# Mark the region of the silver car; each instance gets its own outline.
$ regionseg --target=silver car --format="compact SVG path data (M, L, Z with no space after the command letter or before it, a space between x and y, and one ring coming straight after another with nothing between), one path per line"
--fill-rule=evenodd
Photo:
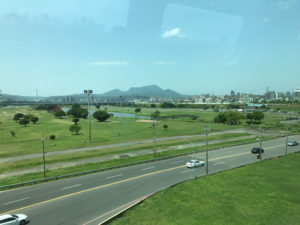
M29 223L28 217L24 214L7 214L3 215L0 215L0 225L24 225L28 223Z
M197 167L204 166L204 162L199 160L193 160L195 159L191 160L190 161L186 163L186 165L188 168L192 168Z

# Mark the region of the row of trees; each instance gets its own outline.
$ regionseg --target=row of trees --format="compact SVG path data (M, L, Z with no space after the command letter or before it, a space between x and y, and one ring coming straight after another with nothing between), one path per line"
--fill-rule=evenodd
M39 118L33 115L25 115L21 113L16 113L13 118L13 120L14 120L20 124L20 125L24 125L26 127L31 121L33 124L37 124L36 123L39 119Z
M217 123L221 123L231 125L237 125L241 123L241 120L245 119L245 116L242 114L238 112L230 111L226 112L221 112L214 118L214 122ZM260 111L255 111L251 113L249 113L246 115L247 123L250 124L260 124L262 119L264 119L264 113Z

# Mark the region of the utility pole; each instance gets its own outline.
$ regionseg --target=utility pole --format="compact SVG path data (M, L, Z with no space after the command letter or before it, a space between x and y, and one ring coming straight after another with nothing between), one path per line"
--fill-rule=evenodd
M153 132L153 138L154 152L154 157L156 157L156 143L155 130L155 126L154 119L152 124Z
M288 139L289 125L289 121L291 120L289 120L287 124L286 138L286 145L285 156L287 156L288 143ZM287 118L289 119L291 118Z
M193 159L195 163L195 144L193 144ZM194 163L193 169L193 173L194 181L196 179L195 172L195 165Z
M260 150L259 154L260 158L259 156L261 162L262 158L261 152L262 146L262 130L261 125L259 129L260 131Z
M41 138L42 143L42 147L43 159L43 164L44 178L46 178L46 173L45 160L45 156L44 143L45 139L43 138Z
M120 113L120 122L121 124L122 116L121 114L122 112L121 108L122 110L121 105L122 96L120 96L119 99Z
M208 132L207 125L205 125L204 132L205 130L206 142L206 175L208 175Z
M92 90L84 90L84 93L88 95L88 110L89 124L89 144L91 144L91 123L90 108L90 94L94 93L93 92Z

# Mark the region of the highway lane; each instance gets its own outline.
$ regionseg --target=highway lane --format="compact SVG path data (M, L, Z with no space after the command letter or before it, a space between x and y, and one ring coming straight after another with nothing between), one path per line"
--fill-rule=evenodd
M190 155L157 162L134 166L100 173L47 183L32 186L4 192L0 192L0 214L9 211L24 213L29 215L31 219L31 224L84 224L91 221L89 224L97 224L110 216L123 207L124 207L138 199L177 183L193 177L193 169L188 169L184 166L185 162L193 157ZM250 153L250 149L258 145L257 143L248 145L238 146L216 150L209 153L209 172L211 173L224 170L257 161L256 156ZM278 155L283 155L285 152L285 138L280 138L274 140L263 142L263 147L265 151L264 157L266 158ZM205 171L204 167L196 169L196 176L204 175ZM289 152L295 152L300 150L299 146L287 148ZM198 153L195 158L205 160L205 153ZM292 138L299 141L299 136Z

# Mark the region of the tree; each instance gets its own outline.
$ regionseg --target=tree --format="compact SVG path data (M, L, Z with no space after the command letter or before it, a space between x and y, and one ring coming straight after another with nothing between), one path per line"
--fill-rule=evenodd
M67 114L77 118L87 118L88 114L88 111L86 109L80 108L74 108L70 109L67 113Z
M252 113L248 113L246 117L247 121L248 124L252 124L253 122L253 114Z
M151 114L151 117L155 119L158 119L160 114L160 113L157 109L155 112Z
M110 114L105 111L101 110L99 110L93 113L93 117L99 121L99 122L103 122L109 118L110 118Z
M176 108L176 105L170 102L165 102L161 104L161 108Z
M241 119L243 119L243 115L242 114L237 112L230 111L228 112L221 112L215 117L214 121L217 123L222 123L230 125L235 125L239 124Z
M100 106L100 104L96 104L96 108L99 109L100 109L101 104Z
M168 127L168 125L166 124L164 124L163 127L166 131Z
M29 114L23 116L24 119L29 119L27 120L31 121L31 118L34 116L30 114Z
M79 123L79 118L73 118L72 121L73 122L77 125L78 121Z
M31 117L31 121L34 125L39 119L39 118L35 116L33 116Z
M20 113L16 113L13 118L13 120L15 120L17 122L22 118L24 117L24 114Z
M73 104L72 105L72 109L79 109L80 108L80 104L76 103L75 103Z
M54 112L54 116L60 118L64 117L66 114L63 110L60 109Z
M19 120L19 124L21 125L25 125L23 126L26 127L26 125L30 123L30 120L27 118L23 118Z
M155 108L156 106L157 105L153 103L149 106L152 108Z
M135 113L137 113L141 112L141 109L140 108L136 108L135 111Z
M260 124L262 119L264 119L264 113L260 111L254 111L252 114L254 120L256 124Z
M214 122L217 123L225 123L226 121L226 117L224 112L221 112L219 113L218 114L214 119Z
M71 132L76 134L77 136L81 128L79 125L75 124L74 124L70 126L69 129Z
M240 113L236 112L230 111L225 113L226 117L226 124L233 125L235 125L240 124L240 120L241 120L243 116Z

